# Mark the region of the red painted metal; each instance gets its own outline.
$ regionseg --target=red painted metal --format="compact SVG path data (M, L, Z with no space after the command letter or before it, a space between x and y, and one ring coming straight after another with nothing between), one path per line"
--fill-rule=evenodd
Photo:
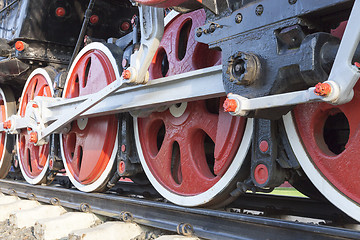
M121 151L124 152L126 151L126 146L123 144L121 147Z
M38 137L37 132L31 132L30 135L30 139L29 139L31 143L36 143L38 141Z
M265 152L267 152L269 147L269 145L267 141L264 140L260 142L259 147L260 151Z
M99 20L99 17L96 15L92 15L90 18L90 23L93 24L97 24Z
M66 13L66 10L62 7L58 7L55 12L56 16L59 17L64 17Z
M173 6L177 6L188 1L189 0L137 0L135 1L143 5L147 5L162 8L168 8Z
M265 164L261 164L257 165L254 171L254 177L257 183L260 184L265 184L268 179L269 175L268 174L268 169Z
M360 143L360 115L358 110L360 101L360 83L358 82L354 88L354 97L352 101L343 105L335 106L324 103L316 103L299 105L293 110L295 123L303 144L307 152L313 163L326 179L340 192L359 204L360 204L360 161L358 158L360 155L359 141ZM348 121L350 131L348 141L343 151L338 154L333 153L329 148L325 141L324 134L324 129L325 123L329 116L333 116L338 113L343 113ZM339 30L342 33L345 26L343 24L339 27L343 29L333 31L337 34Z
M122 73L122 77L125 79L130 79L131 75L131 74L130 70L124 70Z
M232 99L225 98L227 99L224 102L223 107L225 112L235 112L238 105L237 104L236 100Z
M122 173L120 174L124 173L126 168L125 169L126 165L125 167L125 162L124 161L120 161L118 168L119 173Z
M144 157L150 169L159 182L174 192L183 195L192 195L199 194L207 190L211 187L221 178L228 168L232 161L242 138L245 123L245 119L238 117L234 117L222 111L221 106L218 106L219 110L218 114L210 112L207 108L206 101L189 102L186 110L182 116L177 118L168 111L152 114L147 118L138 119L140 141L142 145ZM158 136L162 127L165 127L165 134L162 143L158 144ZM204 140L207 136L212 140L215 146L210 151ZM209 153L214 160L214 164L209 164L205 155ZM175 149L177 144L179 149Z
M121 27L120 27L122 31L128 31L129 30L131 26L129 22L125 21L121 24Z
M25 48L24 42L20 41L17 41L15 44L15 46L16 50L20 51L20 52L24 50Z
M38 176L43 170L48 158L49 154L49 144L41 146L35 146L31 141L31 137L27 130L28 129L22 129L20 133L18 140L19 150L19 159L22 166L25 174L30 178L34 178ZM19 113L20 111L20 116L24 117L25 113L26 107L29 101L34 99L35 96L45 96L50 97L52 96L51 89L48 84L44 76L39 73L31 78L24 92L23 98L21 99Z
M319 83L317 84L316 84L314 92L316 95L323 96L328 96L331 92L332 88L331 90L331 85L327 83Z
M3 128L6 129L10 129L12 125L10 120L6 121L3 123ZM1 110L0 111L5 111L5 107L4 105L0 105L1 106ZM3 114L7 114L4 112L0 113ZM3 107L4 109L2 109Z
M89 118L84 130L79 128L77 121L71 122L71 129L68 133L63 135L63 147L67 165L70 172L79 183L84 184L90 184L96 181L103 172L108 164L113 151L117 133L117 120L114 115ZM65 95L66 98L72 98L97 92L116 79L114 70L110 61L102 51L98 50L90 50L79 59L72 71L66 88Z
M158 182L171 191L184 196L195 195L205 192L220 180L230 165L241 142L246 122L245 118L233 117L223 111L222 106L225 98L188 102L185 112L179 117L174 117L170 111L152 113L148 118L138 118L138 128L140 141L145 160L151 172ZM169 69L165 76L174 75L220 63L221 53L209 50L206 45L202 45L194 41L194 30L206 21L203 9L195 12L178 16L165 29L164 36L157 54L149 71L152 79L162 76L161 67L165 53L169 62ZM177 51L180 32L185 23L192 22L190 31L187 35L187 48L182 60L179 60Z

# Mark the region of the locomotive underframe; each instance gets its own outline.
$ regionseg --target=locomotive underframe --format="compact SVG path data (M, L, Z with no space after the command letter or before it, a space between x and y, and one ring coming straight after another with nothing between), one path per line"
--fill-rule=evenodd
M360 39L360 27L357 23L360 19L360 3L355 2L348 23L347 27L326 83L330 84L332 91L328 96L319 96L314 93L315 88L311 87L306 90L276 94L268 96L273 91L265 84L256 82L255 87L238 84L229 81L228 65L224 64L221 78L217 72L212 75L213 70L201 70L174 77L159 79L146 85L138 87L131 87L131 85L146 82L146 72L157 49L163 31L162 27L163 17L159 11L149 7L140 7L141 17L140 21L142 36L140 50L134 53L131 60L129 69L132 76L128 79L119 79L97 93L82 97L67 100L41 97L34 100L35 105L29 104L27 111L26 118L12 117L12 126L9 132L15 134L22 128L30 127L38 133L38 145L47 143L44 139L52 133L58 132L74 119L142 109L147 108L146 112L150 114L149 107L155 110L160 106L169 105L183 101L195 100L217 96L227 93L229 98L237 101L238 105L233 115L247 116L250 111L288 106L315 101L323 101L335 104L345 103L351 100L353 95L353 87L360 76L359 68L353 65L353 58ZM326 36L308 35L308 41L304 40L295 51L295 55L291 52L289 56L281 54L275 55L277 65L264 61L262 65L271 65L261 68L261 79L269 79L271 86L283 83L286 87L280 87L282 91L291 88L292 83L284 83L284 78L278 75L294 75L299 71L277 74L282 69L290 68L294 63L282 67L283 63L295 56L303 56L298 63L305 82L318 81L322 82L327 74L321 65L322 48L328 43L333 43L333 39ZM284 28L285 24L292 25L300 19L288 20L288 15L276 27L265 25L270 29L269 33L273 35L274 29ZM288 112L290 108L280 110L278 114L254 114L258 116L276 118ZM329 5L321 0L312 10L318 11ZM216 44L205 41L212 46L226 44L230 37L226 37L226 40L215 40ZM233 53L223 48L223 62L227 60ZM308 7L296 12L295 16L310 10L310 6L305 6ZM171 86L179 84L187 87L179 89ZM245 98L250 90L254 98ZM331 6L337 3L342 4L348 1L334 1ZM270 51L267 49L258 53L259 56ZM149 28L148 22L158 22ZM278 45L279 40L275 40L277 44L270 49L274 50ZM226 24L219 21L219 26L226 26ZM252 34L260 34L261 29ZM242 37L245 43L248 36ZM42 106L35 109L31 106ZM204 88L208 85L213 88ZM249 28L244 32L248 34ZM224 87L220 86L222 80ZM152 93L146 96L146 92ZM239 14L236 11L233 15ZM268 1L263 1L264 5ZM260 41L265 41L260 37ZM164 90L166 94L161 94Z

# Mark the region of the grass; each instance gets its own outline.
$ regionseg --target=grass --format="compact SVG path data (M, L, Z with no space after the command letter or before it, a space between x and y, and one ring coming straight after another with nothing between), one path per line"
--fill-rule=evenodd
M276 195L287 196L303 197L307 197L301 193L294 188L284 187L277 187L279 188L275 188L270 194Z

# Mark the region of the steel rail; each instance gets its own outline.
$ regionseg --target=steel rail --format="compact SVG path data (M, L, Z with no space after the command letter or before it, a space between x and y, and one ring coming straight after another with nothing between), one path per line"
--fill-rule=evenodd
M269 194L244 194L233 202L226 208L243 209L261 211L268 216L279 215L287 215L317 219L328 220L338 225L346 223L351 224L356 224L357 222L345 214L325 199L321 201L303 197L280 196Z
M167 203L146 200L142 199L123 197L111 194L87 193L50 186L35 186L20 182L14 182L7 180L0 180L0 184L1 192L8 194L16 194L18 197L35 199L41 202L50 203L57 199L58 203L65 207L75 209L81 209L85 204L93 213L118 219L121 219L122 213L127 212L128 219L140 224L170 231L176 231L179 226L183 226L186 223L192 226L194 235L208 239L279 239L360 239L360 232L346 229L317 225L300 223L268 218L260 216L255 216L216 210L193 208L186 208Z

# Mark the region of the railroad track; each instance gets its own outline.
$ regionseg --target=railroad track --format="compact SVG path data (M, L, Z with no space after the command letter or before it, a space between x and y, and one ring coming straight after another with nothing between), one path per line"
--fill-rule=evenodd
M66 208L93 213L101 216L123 221L136 223L141 225L172 232L178 232L185 235L192 235L207 239L310 239L360 239L360 232L352 229L309 223L293 222L271 217L290 213L302 216L309 212L314 211L309 217L317 217L322 216L325 220L322 224L354 226L355 222L345 217L330 205L307 199L247 195L225 209L229 211L194 208L186 208L167 203L160 199L154 200L148 200L141 196L123 197L113 192L103 193L84 193L76 190L53 186L34 186L23 182L7 180L0 180L0 187L2 193L26 199L34 199L39 202L59 205ZM262 211L259 215L243 214L244 209ZM260 203L267 198L266 206ZM297 206L298 210L293 209L289 206ZM266 209L272 209L271 215ZM343 220L336 222L333 218Z

